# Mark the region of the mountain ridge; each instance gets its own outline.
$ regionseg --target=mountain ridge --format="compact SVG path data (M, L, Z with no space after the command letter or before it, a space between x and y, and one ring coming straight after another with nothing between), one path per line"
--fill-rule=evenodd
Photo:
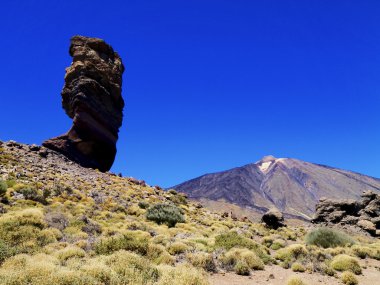
M244 208L251 208L261 213L270 208L275 207L283 211L286 216L310 220L315 210L315 205L321 197L334 198L357 199L364 190L371 190L380 192L380 179L355 172L320 164L313 163L291 158L276 158L272 156L264 156L260 161L223 171L205 174L172 187L178 191L186 193L189 197L197 200L204 199L212 201L223 201L237 205Z

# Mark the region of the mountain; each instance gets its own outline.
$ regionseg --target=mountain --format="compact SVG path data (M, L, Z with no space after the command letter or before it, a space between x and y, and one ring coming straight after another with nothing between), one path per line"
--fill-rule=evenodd
M370 190L380 193L380 179L367 176L357 173L323 165L316 164L290 158L276 158L272 156L266 156L258 162L216 173L209 174L187 181L171 188L187 194L191 198L199 200L216 208L224 207L230 203L244 210L250 210L261 213L272 207L278 207L286 216L304 219L310 219L315 211L315 206L319 199L323 197L341 199L358 199L363 191Z

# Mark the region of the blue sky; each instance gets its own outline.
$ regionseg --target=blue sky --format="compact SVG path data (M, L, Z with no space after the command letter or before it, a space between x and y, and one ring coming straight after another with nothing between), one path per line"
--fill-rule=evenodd
M62 109L60 93L66 68L71 62L68 51L70 37L76 34L103 38L119 52L125 64L123 95L126 102L124 123L120 131L117 157L112 170L156 184L167 187L203 174L227 169L259 160L262 156L271 154L277 157L291 157L352 170L380 178L380 19L380 1L321 0L299 1L205 0L180 1L176 0L75 1L2 1L0 13L1 45L1 84L0 139L41 144L45 139L62 134L70 128L71 122Z

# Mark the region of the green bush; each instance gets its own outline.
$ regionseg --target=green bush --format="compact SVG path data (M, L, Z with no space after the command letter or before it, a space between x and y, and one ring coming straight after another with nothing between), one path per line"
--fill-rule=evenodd
M177 223L181 223L185 222L185 218L182 214L180 209L174 205L166 204L158 204L151 206L147 211L147 212L146 216L148 220L156 222L158 224L165 224L169 226L170 227L174 227Z
M6 182L2 180L0 180L0 196L2 196L6 193L8 186Z
M144 201L140 201L138 204L138 206L142 209L146 209L150 207L148 206L150 206L148 202Z
M6 259L16 254L16 250L15 250L11 247L7 245L4 241L0 240L0 264Z
M325 248L332 248L340 246L345 246L350 244L354 244L354 240L351 237L344 233L337 230L332 229L328 228L320 228L313 230L308 233L305 238L308 245L314 245Z

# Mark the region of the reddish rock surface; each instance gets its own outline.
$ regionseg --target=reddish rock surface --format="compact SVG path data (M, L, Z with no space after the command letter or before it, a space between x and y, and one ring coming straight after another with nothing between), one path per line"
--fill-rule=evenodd
M119 129L122 123L124 102L121 94L122 76L124 69L121 59L111 46L100 39L80 36L73 36L69 51L73 59L71 66L66 69L65 84L62 93L62 105L68 116L73 119L73 125L67 133L55 138L50 139L44 142L44 146L61 153L70 159L85 167L94 168L103 171L109 170L113 164L116 153L116 145Z

